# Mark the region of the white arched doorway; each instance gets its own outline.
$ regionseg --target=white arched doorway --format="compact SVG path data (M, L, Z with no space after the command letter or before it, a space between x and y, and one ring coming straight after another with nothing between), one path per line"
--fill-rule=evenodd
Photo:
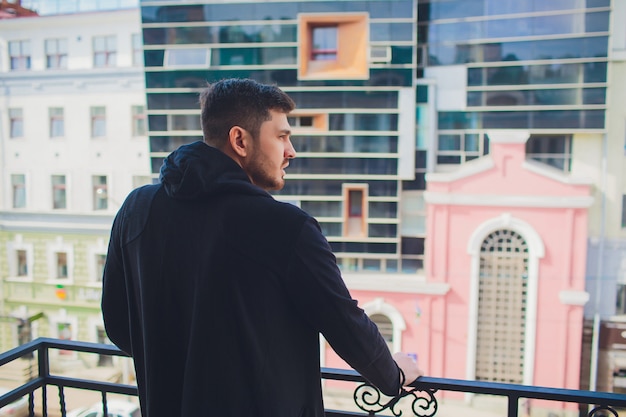
M468 244L468 252L471 257L470 285L467 364L466 376L469 381L477 378L477 365L480 303L482 291L490 291L481 287L481 283L485 286L485 275L494 274L493 269L489 269L489 255L486 251L492 250L499 251L517 251L517 255L503 254L505 268L497 267L495 274L502 276L514 274L525 274L516 278L515 285L525 292L518 301L523 304L523 314L517 318L524 320L520 325L520 331L524 331L520 348L523 352L522 364L523 372L520 382L524 384L532 384L535 353L536 321L538 274L539 259L544 256L544 245L538 233L527 222L505 213L497 217L490 219L478 226L470 238ZM494 239L501 239L500 243L489 241ZM509 246L505 249L502 245Z

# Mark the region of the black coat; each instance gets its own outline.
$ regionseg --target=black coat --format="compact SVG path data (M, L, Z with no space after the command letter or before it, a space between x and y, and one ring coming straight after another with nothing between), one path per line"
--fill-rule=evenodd
M343 359L389 396L399 392L399 371L375 325L351 297L342 279L333 254L316 221L296 206L277 201L268 193L252 184L242 169L225 154L200 142L180 147L167 158L161 170L161 184L141 187L130 194L117 214L112 229L103 281L102 310L107 334L114 343L134 358L143 417L201 416L270 417L323 416L318 340L320 332Z

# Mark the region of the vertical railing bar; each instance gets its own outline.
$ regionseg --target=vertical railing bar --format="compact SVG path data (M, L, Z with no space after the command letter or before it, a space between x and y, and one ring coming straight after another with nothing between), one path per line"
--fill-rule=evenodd
M518 417L519 399L520 397L516 395L509 394L508 397L508 417Z
M64 387L61 385L58 386L59 394L59 399L61 411L61 415L62 417L66 417L66 407L65 400Z
M35 392L31 391L28 396L29 397L28 402L29 400L29 417L34 417L35 415L34 395L34 393Z
M101 391L102 396L103 412L103 416L108 416L108 408L106 391L102 390L104 391Z
M42 388L42 417L47 417L47 383L49 376L49 357L47 345L45 343L41 343L37 350L38 352L38 369L39 377L43 379Z

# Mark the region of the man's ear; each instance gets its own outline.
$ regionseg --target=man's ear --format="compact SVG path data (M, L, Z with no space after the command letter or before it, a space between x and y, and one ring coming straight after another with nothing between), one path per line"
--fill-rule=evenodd
M229 131L229 135L228 139L231 150L238 156L243 158L247 156L248 150L249 145L247 132L242 128L238 126L233 126Z

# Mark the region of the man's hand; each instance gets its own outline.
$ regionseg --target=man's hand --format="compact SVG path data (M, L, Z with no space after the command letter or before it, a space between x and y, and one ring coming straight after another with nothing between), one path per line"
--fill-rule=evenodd
M398 352L393 355L393 358L396 362L398 366L404 374L406 379L405 380L404 386L408 386L419 377L423 375L423 372L418 368L417 364L413 358L407 354L402 352Z

